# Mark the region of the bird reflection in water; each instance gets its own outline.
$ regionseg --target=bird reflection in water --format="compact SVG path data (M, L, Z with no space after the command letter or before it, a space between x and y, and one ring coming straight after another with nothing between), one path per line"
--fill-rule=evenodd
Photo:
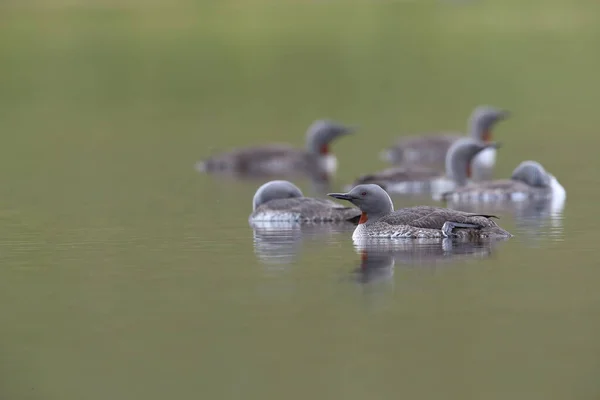
M397 263L412 265L436 265L442 263L453 263L470 259L479 259L491 256L496 245L506 239L491 239L465 240L445 238L446 239L399 239L395 240L385 239L366 239L355 242L355 248L360 257L360 267L354 271L359 282L366 283L391 279L394 274L394 268Z
M550 238L551 240L558 241L562 240L563 236L563 213L565 205L564 199L558 201L555 199L542 199L536 200L517 202L482 203L452 202L447 203L448 207L458 210L477 213L480 212L492 213L502 215L510 215L514 218L516 227L515 234L521 238L521 240L531 245L537 245L541 240Z
M355 229L355 225L348 223L340 223L304 224L285 222L252 222L254 251L255 254L260 261L265 264L275 266L277 265L282 267L288 264L295 262L296 257L300 252L304 241L312 238L321 239L325 236L342 232L351 232Z

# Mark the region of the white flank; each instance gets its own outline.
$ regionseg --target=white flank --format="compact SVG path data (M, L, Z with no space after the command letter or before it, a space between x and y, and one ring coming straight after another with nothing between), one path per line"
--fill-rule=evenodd
M551 176L551 181L550 186L552 194L552 198L551 209L554 212L558 212L563 209L566 198L566 191L564 188L557 180L554 176Z
M260 168L265 171L269 171L271 173L277 173L283 170L284 172L290 168L290 161L286 158L273 158L266 160L259 160Z
M298 213L284 212L260 211L250 216L250 223L259 222L297 222L301 216Z
M414 193L419 191L420 185L423 182L408 182L396 182L386 183L386 191L389 193Z
M480 197L483 202L493 202L497 200L497 197L493 194L488 192L484 192L482 193L481 193Z
M437 197L444 193L454 190L456 186L455 182L447 178L438 178L431 181L431 191L434 197Z
M510 196L511 201L515 202L519 202L524 201L528 199L528 195L526 193L520 192L512 192Z

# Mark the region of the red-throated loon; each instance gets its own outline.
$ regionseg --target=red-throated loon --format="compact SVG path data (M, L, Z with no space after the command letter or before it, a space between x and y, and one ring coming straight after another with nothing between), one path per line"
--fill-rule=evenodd
M332 193L328 196L349 201L358 207L362 212L359 224L351 237L355 240L371 237L376 238L438 238L453 237L466 239L511 237L511 234L500 227L492 220L493 215L475 214L445 208L422 206L404 208L394 211L392 201L386 191L376 184L357 185L349 193Z
M354 128L350 127L328 120L317 120L307 130L305 149L296 148L285 144L275 144L237 149L211 157L204 161L199 162L196 166L201 172L216 173L226 173L239 176L307 176L312 178L329 179L335 172L337 168L337 159L330 151L331 143L336 139L354 132Z
M304 197L300 189L289 181L275 180L263 184L256 192L253 199L253 211L249 218L249 222L294 222L299 223L322 222L356 222L361 214L360 209L353 207L345 207L335 202L328 200Z
M448 132L449 133L431 134L419 136L412 136L400 138L393 146L381 152L380 156L383 160L397 165L414 166L418 165L425 166L432 166L441 171L444 167L443 163L446 152L455 141L464 136L460 133ZM492 141L492 130L496 123L509 117L508 111L489 106L479 106L473 110L469 120L469 136L475 140L486 143ZM473 161L474 171L474 180L478 181L491 179L496 158L496 151L492 147L477 155Z

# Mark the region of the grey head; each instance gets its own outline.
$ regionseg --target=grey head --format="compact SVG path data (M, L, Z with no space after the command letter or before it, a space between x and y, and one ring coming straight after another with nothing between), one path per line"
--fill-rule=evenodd
M482 141L487 142L491 141L492 137L492 129L497 122L509 117L509 112L495 107L482 105L475 108L472 113L469 120L469 132L472 138Z
M521 181L531 186L538 187L549 187L551 183L551 176L543 167L539 162L527 160L522 162L516 167L511 176L511 179Z
M330 120L317 120L311 124L306 133L306 147L308 151L314 154L328 154L330 149L329 148L331 142L339 137L352 133L355 129Z
M446 154L445 166L446 168L446 175L451 179L459 186L463 186L467 184L467 180L471 177L471 164L474 157L480 152L487 148L499 148L501 143L495 142L486 143L467 137L456 140L451 146Z
M303 197L303 194L300 189L289 181L279 180L274 180L266 183L259 187L253 198L253 211L255 211L257 207L269 201L276 199L294 198Z
M354 187L347 193L331 193L327 195L337 199L348 201L357 206L363 213L368 215L370 221L375 221L393 211L393 203L387 192L382 188L375 184L362 184Z

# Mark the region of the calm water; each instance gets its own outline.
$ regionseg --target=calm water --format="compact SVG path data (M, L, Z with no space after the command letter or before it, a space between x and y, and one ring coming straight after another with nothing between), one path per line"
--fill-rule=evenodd
M4 142L0 149L0 355L0 397L10 399L150 399L179 398L251 399L276 398L415 399L597 399L600 395L600 309L597 200L600 195L598 136L600 98L599 5L587 1L475 2L459 6L409 2L224 2L151 4L130 1L123 6L56 1L50 3L9 1L0 6L0 130ZM248 224L252 195L261 182L241 182L198 174L193 164L204 156L230 147L273 141L302 145L305 128L316 118L328 117L361 127L357 133L334 144L341 168L333 185L337 190L362 173L383 167L376 154L399 134L440 130L464 130L470 109L483 102L510 109L514 116L497 127L499 150L496 177L506 177L522 159L538 159L567 188L565 209L551 212L543 207L497 211L502 226L516 235L511 240L467 245L450 241L385 243L360 249L351 242L352 227L314 227L280 230L251 228ZM434 202L394 197L396 207ZM300 180L296 183L310 194L310 183Z

